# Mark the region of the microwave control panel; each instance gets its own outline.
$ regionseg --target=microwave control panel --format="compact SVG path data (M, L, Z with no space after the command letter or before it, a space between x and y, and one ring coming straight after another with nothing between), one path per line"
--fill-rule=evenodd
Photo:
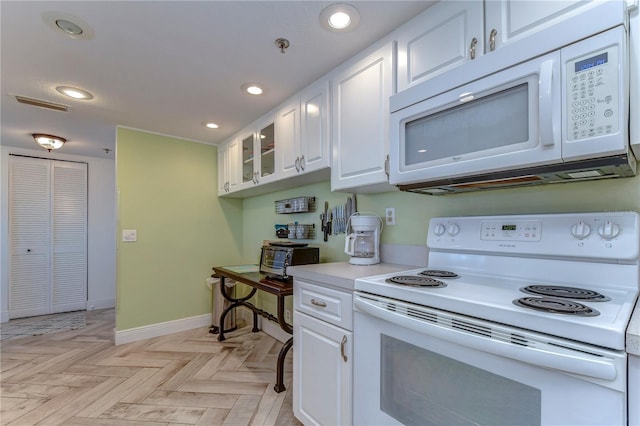
M615 133L619 130L619 113L621 115L619 97L619 53L617 44L590 54L575 58L566 62L567 112L567 137L569 141L573 141Z

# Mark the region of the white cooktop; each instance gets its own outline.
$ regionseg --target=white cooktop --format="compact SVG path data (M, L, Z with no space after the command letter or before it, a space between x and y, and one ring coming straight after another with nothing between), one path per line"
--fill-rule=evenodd
M387 283L385 279L398 275L416 275L427 268L411 269L407 271L356 279L355 290L444 310L618 350L625 349L625 332L638 296L640 229L637 212L609 213L449 218L437 218L430 221L428 241L430 250L428 269L448 270L459 274L459 278L435 278L447 284L445 288L413 287ZM597 292L609 297L609 301L598 302L574 300L600 312L595 316L574 316L566 314L543 312L514 305L513 300L531 295L521 292L520 288L528 285L548 285L583 288Z

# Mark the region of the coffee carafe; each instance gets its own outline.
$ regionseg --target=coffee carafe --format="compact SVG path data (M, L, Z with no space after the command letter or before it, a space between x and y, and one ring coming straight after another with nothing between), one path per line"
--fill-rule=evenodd
M345 253L350 256L349 263L356 265L368 265L380 263L379 243L383 224L382 219L375 215L363 213L354 213L348 220L346 229L345 248Z

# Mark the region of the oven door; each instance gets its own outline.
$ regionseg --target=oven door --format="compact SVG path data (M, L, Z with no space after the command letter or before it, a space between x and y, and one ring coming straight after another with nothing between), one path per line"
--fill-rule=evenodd
M398 301L356 292L354 303L354 424L359 425L517 425L581 425L626 424L626 355L548 336Z

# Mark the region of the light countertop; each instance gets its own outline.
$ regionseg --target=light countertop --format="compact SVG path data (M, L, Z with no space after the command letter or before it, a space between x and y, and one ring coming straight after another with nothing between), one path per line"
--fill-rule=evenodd
M627 329L626 340L626 353L632 354L640 356L640 302L638 302L632 315L629 325Z
M310 280L331 286L350 291L354 290L354 281L359 278L403 271L414 268L410 266L397 264L381 263L373 265L353 265L347 262L336 262L334 263L327 263L293 266L287 267L287 273L297 279L303 279Z
M294 266L288 267L287 272L295 278L310 280L349 291L354 290L354 281L359 278L397 272L415 268L411 266L388 263L384 263L363 266L359 265L352 265L347 262L337 262L333 263L328 263ZM635 355L640 356L640 301L636 306L626 333L626 352Z

